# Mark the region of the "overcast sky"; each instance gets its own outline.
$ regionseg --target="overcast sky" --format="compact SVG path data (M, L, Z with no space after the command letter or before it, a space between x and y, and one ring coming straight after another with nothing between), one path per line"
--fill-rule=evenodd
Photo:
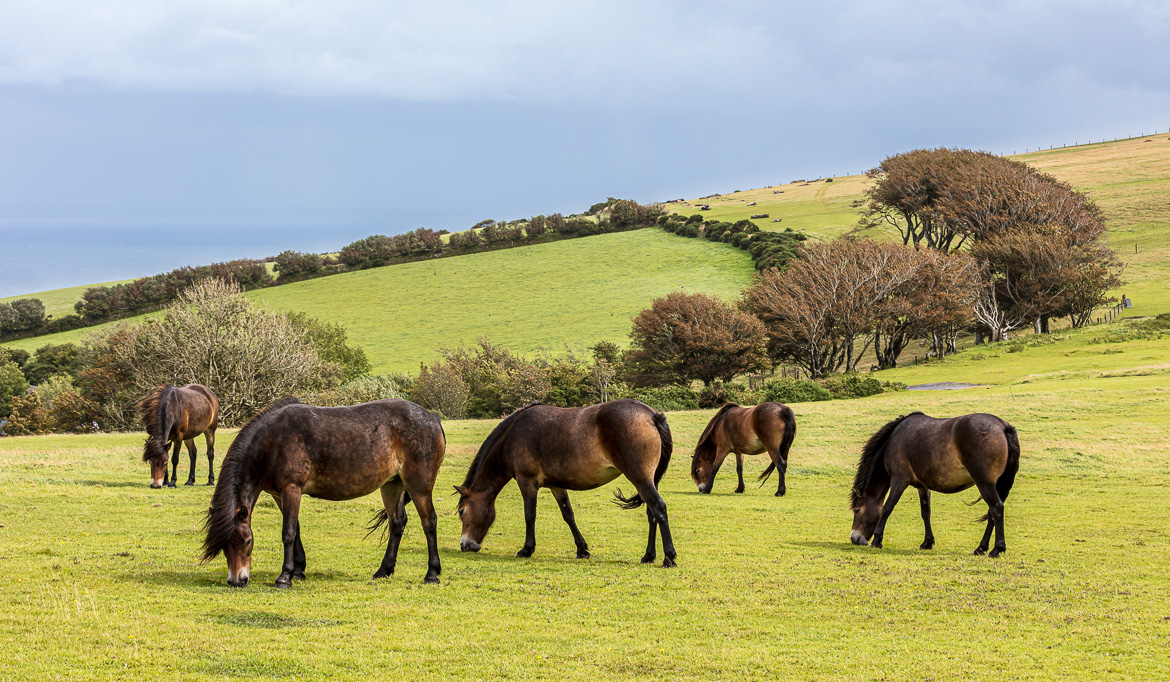
M0 230L17 242L30 226L129 227L336 228L338 237L425 227L460 229L480 219L578 211L609 195L650 201L863 171L889 154L925 146L960 146L1003 152L1167 129L1170 120L1170 3L1158 2L745 2L386 2L379 0L101 0L0 3Z

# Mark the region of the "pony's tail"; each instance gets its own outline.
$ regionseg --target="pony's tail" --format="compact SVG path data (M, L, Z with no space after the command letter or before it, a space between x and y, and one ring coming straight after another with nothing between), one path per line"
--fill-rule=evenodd
M1014 426L1006 425L1004 432L1008 446L1007 461L1004 471L996 482L996 489L1002 503L1006 500L1014 484L1014 480L1019 468L1020 447L1017 430ZM986 521L989 514L984 514L978 521Z
M673 449L673 443L671 431L665 413L655 411L654 422L660 438L660 458L654 476L654 482L656 489L669 464ZM614 503L623 509L634 509L643 505L644 501L640 495L636 494L628 498L622 495L619 488L614 493Z
M366 539L384 525L388 523L389 515L387 511L384 508L376 512L366 528L368 532L364 538ZM385 531L381 534L384 535Z
M792 409L785 405L782 411L781 415L785 423L785 431L782 437L779 449L779 453L786 463L788 460L789 452L794 439L796 428L796 422L794 413ZM774 462L771 462L765 470L761 473L757 479L762 487L776 467Z

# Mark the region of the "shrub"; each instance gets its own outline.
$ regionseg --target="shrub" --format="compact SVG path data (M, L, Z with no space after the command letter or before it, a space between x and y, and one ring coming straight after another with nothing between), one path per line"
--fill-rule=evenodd
M286 250L275 257L274 270L278 272L280 280L287 280L298 277L315 275L323 269L323 258L319 254L307 253Z
M83 433L95 431L101 417L100 407L94 402L73 391L58 393L53 399L49 413L54 430L75 433Z
M882 393L884 389L881 382L872 376L864 376L854 373L847 373L843 374L835 374L820 380L819 384L831 393L834 398L843 399L866 397Z
M14 397L24 395L28 388L28 384L18 365L11 361L0 359L0 418L6 417L10 414L11 402Z
M81 348L71 343L55 345L50 344L38 348L33 357L22 368L26 378L30 384L38 385L53 375L63 373L75 378L83 366L84 360Z
M9 420L5 427L6 434L14 436L43 434L52 431L52 419L37 397L34 392L11 398Z
M833 394L814 381L783 378L778 380L770 380L765 383L761 391L764 399L769 402L794 403L823 401L833 399Z
M435 362L430 366L422 365L411 394L412 400L427 409L437 412L445 419L461 419L466 417L470 391L467 384L454 369Z
M286 316L292 325L303 332L312 343L321 359L327 362L337 363L342 369L342 382L350 382L369 373L372 367L361 347L347 345L347 332L341 324L324 322L300 312L287 312Z
M361 377L345 384L336 389L315 395L312 399L313 404L321 406L338 406L353 405L383 399L410 399L414 384L414 379L403 373L388 373L379 375Z
M700 394L687 386L667 386L655 388L646 388L640 389L629 397L639 400L659 411L695 410L700 408Z

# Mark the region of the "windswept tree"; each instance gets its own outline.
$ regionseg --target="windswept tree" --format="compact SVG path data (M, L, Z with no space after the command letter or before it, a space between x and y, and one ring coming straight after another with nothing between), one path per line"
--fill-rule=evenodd
M715 380L727 381L739 374L760 368L765 362L765 329L758 319L715 297L700 293L673 292L665 297L653 300L651 306L635 317L631 333L632 347L626 357L636 383L684 383L697 378L709 386Z
M101 400L108 427L125 427L129 411L125 402L138 400L147 392L163 384L203 383L212 389L219 398L223 425L241 424L276 399L289 394L308 394L336 387L343 373L339 364L323 361L307 331L293 324L285 315L256 306L244 298L238 285L210 278L182 293L161 318L153 318L136 325L120 325L91 339L89 346L91 365L82 374L81 381L94 400Z

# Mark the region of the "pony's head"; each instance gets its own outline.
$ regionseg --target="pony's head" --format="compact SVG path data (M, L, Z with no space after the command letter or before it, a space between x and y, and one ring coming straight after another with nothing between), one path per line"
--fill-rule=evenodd
M701 494L709 493L713 477L717 470L714 444L710 442L704 442L697 447L692 459L691 470L691 477Z
M251 510L244 505L234 506L224 510L218 510L214 504L209 510L206 524L207 532L202 558L203 561L209 561L222 552L228 564L228 585L234 587L244 587L249 583L253 540L251 525Z
M460 496L457 508L457 512L462 522L462 533L460 543L461 551L469 551L478 552L489 529L494 522L496 514L495 505L495 495L486 491L474 492L467 486L454 486Z
M854 515L851 536L851 542L856 545L864 546L868 544L874 533L882 512L885 495L885 490L881 489L866 491L859 491L853 490L852 502Z
M151 472L151 480L150 487L155 490L167 484L168 460L165 445L153 437L147 439L144 446L143 461L149 464Z

